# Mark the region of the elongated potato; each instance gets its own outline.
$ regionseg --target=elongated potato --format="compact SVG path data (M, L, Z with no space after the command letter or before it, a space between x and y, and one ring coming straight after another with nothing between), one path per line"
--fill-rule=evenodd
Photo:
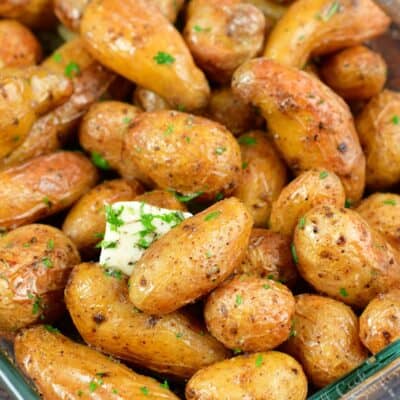
M363 347L358 336L358 320L351 308L336 300L316 295L306 294L296 296L296 303L293 327L293 333L283 349L294 356L303 366L308 377L315 386L322 387L335 381L361 364L367 357L367 352Z
M273 143L267 139L266 135L261 131L251 131L239 137L238 139L240 146L242 158L242 175L240 183L233 194L242 201L247 206L251 213L254 220L254 225L258 227L268 227L270 215L273 202L277 199L287 180L287 174L286 167L279 155Z
M329 53L342 48L353 46L373 37L378 36L386 31L390 23L389 17L371 0L300 0L294 2L276 25L269 37L265 49L264 56L285 65L300 68L304 66L311 55L319 55Z
M133 103L145 111L150 112L171 109L170 105L161 97L154 92L139 86L134 91L133 99Z
M379 352L388 345L400 338L400 289L394 289L384 294L380 294L371 301L360 316L360 338L365 347L374 354Z
M179 400L176 396L166 388L162 386L155 379L137 374L125 366L112 360L92 349L80 344L75 343L58 332L53 332L51 328L43 326L38 326L22 332L15 341L15 348L17 364L33 382L44 400L61 400L65 399L76 400L87 397L106 399L136 399L159 400Z
M252 4L259 8L264 14L269 24L273 25L283 16L287 9L288 8L283 5L277 3L291 3L293 0L274 1L276 0L244 0L244 2Z
M178 200L176 196L172 193L168 191L162 190L152 190L154 191L146 192L136 197L135 196L135 201L140 201L157 207L162 208L173 210L187 211L185 204Z
M218 400L223 399L238 400L242 399L263 400L305 400L307 396L307 381L302 368L298 362L288 355L278 352L265 352L236 357L213 365L203 369L196 373L187 384L185 393L187 400Z
M372 189L377 190L381 190L389 188L400 181L400 94L389 90L385 90L370 101L360 114L356 117L356 126L366 158L367 169L366 170L366 181L368 186Z
M201 326L185 314L177 312L159 317L142 313L131 304L128 298L127 279L117 274L113 276L97 264L81 264L74 269L65 292L65 300L69 311L76 327L86 342L104 352L158 372L183 378L189 377L195 372L201 368L221 360L227 356L227 352L224 347L208 334L203 331Z
M329 205L324 205L313 208L305 214L303 226L296 226L292 251L294 257L298 263L298 269L303 278L319 291L350 305L358 307L365 307L378 293L385 292L392 288L400 286L400 260L399 255L381 235L370 227L366 221L356 212L348 209L338 209Z
M321 169L313 169L301 174L287 185L282 191L278 199L273 203L271 213L270 226L272 230L288 236L292 236L295 228L296 224L300 223L302 225L304 221L301 217L309 210L318 205L323 204L328 204L339 208L344 206L345 202L345 195L344 190L339 178L334 173Z
M245 100L259 106L264 117L267 121L269 129L273 135L275 143L288 164L296 174L312 168L326 168L336 173L342 181L345 188L347 197L351 200L359 200L363 192L365 181L365 160L354 125L353 119L348 107L341 98L318 80L304 72L281 65L271 60L262 58L250 61L238 68L234 75L232 84L233 90Z
M0 228L8 229L33 222L69 207L93 186L97 179L97 173L95 167L81 154L70 152L60 152L32 159L26 162L4 170L0 172Z
M0 238L0 336L11 338L21 328L43 321L51 322L60 316L64 311L63 292L70 272L74 266L80 262L79 253L71 241L58 229L45 225L34 224L21 227L1 237Z
M185 0L150 0L150 1L170 22L174 23L176 19L179 12L183 6L185 2Z
M263 13L251 4L246 4L240 0L192 0L189 4L187 11L187 20L183 35L187 44L197 63L208 75L212 80L222 83L229 83L235 69L244 62L256 56L262 48L264 40L265 20Z
M188 50L180 35L162 14L155 7L144 0L129 0L122 2L116 2L112 0L94 0L89 3L84 13L81 23L81 35L90 53L104 65L138 84L155 92L165 99L174 107L181 106L188 110L198 109L206 105L209 92L208 84L202 72L196 67Z
M137 263L130 278L129 298L136 307L145 312L158 315L172 312L210 292L229 276L240 263L245 254L250 236L252 224L252 218L244 205L234 197L217 203L198 214L186 220L151 245Z

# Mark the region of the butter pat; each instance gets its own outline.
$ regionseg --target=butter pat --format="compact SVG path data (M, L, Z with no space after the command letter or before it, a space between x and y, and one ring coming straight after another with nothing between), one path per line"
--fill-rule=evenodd
M168 232L174 227L180 224L183 220L192 216L191 213L160 208L141 202L129 201L131 202L119 202L106 206L106 228L104 238L101 244L100 264L106 268L123 271L127 276L131 274L137 261L140 259L146 249L156 240Z

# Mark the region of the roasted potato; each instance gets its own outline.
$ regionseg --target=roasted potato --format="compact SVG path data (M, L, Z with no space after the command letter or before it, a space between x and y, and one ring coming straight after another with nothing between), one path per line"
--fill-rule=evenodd
M292 237L296 224L303 224L303 219L301 218L307 211L320 204L328 204L339 208L344 206L345 202L345 195L343 187L339 178L332 172L322 169L313 169L299 175L297 178L292 181L283 189L278 198L272 205L270 224L271 230Z
M355 307L365 307L378 293L385 292L391 288L400 286L400 260L398 252L356 212L348 209L339 209L329 205L323 205L312 209L304 215L304 224L296 226L292 251L300 273L306 281L319 291Z
M179 12L183 6L185 2L185 0L150 0L150 1L170 22L174 23L176 19Z
M135 201L139 201L158 207L173 210L187 211L185 204L178 200L176 196L172 193L168 191L164 190L154 190L152 191L146 192L136 197L135 196Z
M368 353L363 347L358 336L358 320L351 308L338 301L317 295L303 294L296 297L296 303L293 327L293 333L283 349L295 357L302 364L309 379L316 387L322 387L335 381L361 364L367 357Z
M384 294L380 294L371 301L360 316L360 338L365 347L374 354L379 352L388 345L400 338L400 289L394 289Z
M400 93L394 92L389 90L385 90L370 101L356 119L356 126L366 158L366 182L369 187L374 190L383 190L391 187L400 181L400 105Z
M287 9L288 8L278 3L290 3L294 0L285 0L281 1L281 0L277 1L273 0L244 0L245 3L249 3L254 5L260 9L264 14L266 18L268 23L272 26L283 16Z
M82 154L71 152L60 152L35 158L13 167L0 171L0 229L11 229L26 224L34 222L40 219L58 212L69 207L93 186L97 179L97 173L95 167Z
M245 255L252 227L252 218L244 205L234 197L217 203L192 217L187 219L151 245L136 264L130 279L129 294L130 299L135 306L145 312L158 315L171 312L209 293L228 277L240 263Z
M187 110L199 109L206 105L209 94L208 84L202 72L195 66L190 53L180 35L156 7L144 0L129 0L122 2L116 2L112 0L94 0L89 3L84 13L81 23L81 35L90 53L103 64L123 76L139 85L156 92L174 107L183 107Z
M176 396L153 378L137 374L125 366L83 345L75 343L51 327L47 326L38 326L23 331L16 339L15 344L16 360L18 365L26 375L33 381L41 396L45 400L61 400L65 399L76 400L87 397L102 399L136 399L159 400L179 400Z
M266 352L240 356L217 363L198 372L189 380L185 392L187 400L218 400L223 399L238 400L242 399L263 400L305 400L307 396L307 381L302 368L298 362L288 355L278 352Z
M188 316L179 312L172 313L159 317L142 313L129 302L127 280L119 274L106 270L95 264L81 264L73 270L67 287L65 291L65 300L69 311L76 327L81 335L87 343L104 352L158 372L182 378L188 377L201 368L221 360L227 356L227 352L221 344L203 330L201 326Z
M119 201L130 201L143 192L143 188L139 182L135 181L128 182L120 179L114 179L116 180L106 181L92 189L79 200L69 212L63 224L62 230L74 243L79 251L89 254L94 254L94 247L101 239L102 234L104 234L106 224L106 220L104 206Z
M133 97L133 101L135 105L136 105L145 111L150 112L171 109L171 106L161 97L152 91L139 86L137 86L134 92Z
M264 42L265 20L263 13L253 5L247 4L240 0L192 0L189 4L187 11L187 20L183 35L188 46L196 62L207 74L213 81L224 83L230 82L233 73L238 66L257 55L261 50Z
M288 288L282 284L271 279L266 279L255 276L239 275L216 289L211 293L206 302L204 312L206 324L210 333L228 348L238 350L251 352L272 350L281 344L289 337L295 305L294 297Z
M287 180L287 174L286 167L279 155L274 145L266 136L262 131L251 131L239 137L238 139L240 146L242 158L242 175L240 183L233 194L242 201L250 211L253 217L255 226L260 227L268 227L270 215L273 202L277 199Z
M326 168L336 173L342 181L346 191L347 198L353 201L359 200L363 193L365 182L365 160L354 125L353 118L348 107L342 99L321 82L305 72L290 68L268 59L262 58L247 62L236 70L232 84L234 92L238 94L245 100L259 106L263 115L267 121L269 130L272 132L275 143L288 164L296 174L312 168Z
M60 231L52 226L34 224L20 227L0 238L0 336L11 338L21 328L43 321L52 321L59 317L64 311L63 292L70 272L74 266L80 262L79 253L71 241Z
M337 50L359 44L366 40L379 35L386 31L390 23L389 17L371 0L298 0L293 3L275 26L267 41L264 56L287 66L302 68L307 62L310 56L330 53Z
M297 280L298 276L297 270L290 252L290 238L280 234L264 229L260 229L254 228L251 233L248 247L244 258L240 266L236 268L235 273L240 274L240 273L259 276L263 278L273 279L285 283L288 287L293 288Z
M364 46L360 46L351 47L329 57L325 59L319 71L326 84L331 87L334 91L347 100L359 100L368 99L380 93L384 86L387 74L387 66L382 56Z

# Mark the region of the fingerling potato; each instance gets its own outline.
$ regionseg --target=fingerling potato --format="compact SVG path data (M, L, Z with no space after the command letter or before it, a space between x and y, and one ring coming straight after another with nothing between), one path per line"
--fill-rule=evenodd
M133 99L133 103L145 111L150 112L171 109L170 105L161 97L152 91L139 86L137 86L134 92Z
M18 20L25 25L33 29L38 30L54 29L57 24L57 20L54 13L53 8L53 0L31 0L24 2L23 6L19 8L17 12L9 13L11 14L2 15L10 18L14 18ZM20 0L16 1L21 2Z
M135 197L135 201L143 202L160 208L163 208L172 210L187 211L185 204L178 200L176 196L172 193L168 191L164 190L155 190L147 192Z

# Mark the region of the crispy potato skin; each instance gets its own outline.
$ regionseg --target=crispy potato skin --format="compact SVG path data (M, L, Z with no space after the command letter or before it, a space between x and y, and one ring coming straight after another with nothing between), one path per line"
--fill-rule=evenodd
M255 276L240 275L227 282L212 292L206 302L204 312L206 324L210 333L228 348L251 352L272 350L284 342L289 336L295 305L294 297L287 287L276 281Z
M368 39L379 35L386 31L390 23L389 17L371 0L339 0L340 7L336 8L332 0L300 0L293 3L275 26L268 39L264 53L265 57L272 59L284 65L301 68L305 65L311 55L327 54L339 49L356 45Z
M249 243L246 254L240 266L236 268L235 273L242 274L256 275L264 278L268 278L283 282L290 288L294 287L298 277L297 270L292 258L290 250L291 239L281 234L265 229L253 228L250 237Z
M242 160L242 175L240 183L233 194L242 201L249 209L253 217L255 226L260 227L267 227L269 222L270 215L273 202L277 199L280 193L287 181L287 170L274 145L266 136L264 132L260 131L251 131L238 138L240 145Z
M296 334L290 337L283 349L296 358L303 366L308 377L315 386L322 387L338 379L358 366L367 358L368 354L362 345L358 335L358 320L351 308L338 301L317 295L303 294L296 297L296 304L293 327Z
M128 182L120 179L110 181L106 181L98 185L92 189L82 197L80 199L69 212L63 224L62 230L74 243L80 251L91 254L93 254L94 246L101 240L95 235L104 233L106 224L104 206L119 201L130 201L143 192L143 188L139 182L135 181Z
M79 32L80 22L84 11L86 7L90 0L54 0L54 11L59 20L69 29L74 32Z
M135 105L148 112L152 112L162 110L166 110L171 109L170 105L161 97L152 91L139 86L137 86L134 92L133 97L133 101Z
M367 168L366 173L366 178L367 186L374 190L383 190L392 186L400 181L400 166L399 162L400 154L400 124L396 124L393 119L396 115L400 116L400 94L389 90L385 90L371 100L356 118L356 126L365 155Z
M327 168L336 173L342 181L348 198L355 201L360 199L365 185L365 160L354 125L353 118L346 103L328 87L307 73L281 65L271 60L262 58L250 61L238 68L234 75L232 84L233 90L245 100L259 106L271 132L273 133L274 141L287 163L296 174L312 168Z
M320 69L320 73L326 84L342 97L348 100L357 100L368 99L380 93L384 86L387 74L387 67L385 62L381 55L361 45L346 49L325 59Z
M133 304L141 310L145 312L158 315L172 312L210 292L228 277L240 263L244 256L247 248L253 222L251 216L244 205L234 197L217 203L198 214L186 220L155 242L146 251L136 265L130 278L129 297Z
M375 193L364 199L357 208L356 210L368 223L371 227L382 234L385 238L388 241L398 250L400 250L400 228L399 224L400 218L400 195L389 193Z
M339 209L328 205L324 205L313 208L304 215L305 223L303 227L296 226L294 238L295 253L297 254L299 271L303 278L319 291L355 307L365 307L375 295L400 285L400 266L398 253L380 234L371 228L368 224L357 212L347 209Z
M334 173L321 169L312 169L301 174L287 185L281 192L277 200L273 203L272 208L270 222L270 226L272 230L288 236L292 236L296 225L301 217L309 210L318 205L323 204L328 204L339 208L344 206L345 200L345 192L340 180Z
M151 400L179 400L176 396L167 389L160 387L160 383L152 378L137 374L125 366L114 361L92 349L80 344L75 343L60 333L47 331L42 325L22 331L16 339L15 346L17 364L34 383L44 400L61 400L65 399L76 400L80 399L82 395L92 397L90 387L91 382L97 383L94 396L105 399L134 399L145 398ZM149 390L146 396L140 391L144 386Z
M201 117L175 111L160 111L152 113L140 113L129 127L125 137L122 153L122 161L133 163L132 169L136 170L149 181L163 189L171 189L186 194L202 191L206 197L213 199L218 193L231 194L239 181L241 168L241 159L239 146L230 132L220 124Z
M168 191L164 190L152 190L154 191L146 192L134 198L135 201L141 201L148 204L158 207L172 210L187 211L187 208L184 203L180 202L175 196L174 194Z
M185 393L187 400L218 400L222 399L239 400L247 398L254 400L305 400L307 395L307 381L302 368L300 364L287 354L271 351L240 356L214 364L197 372L188 382Z
M98 264L81 264L74 269L65 292L65 300L75 325L86 342L104 352L158 372L185 378L189 377L199 369L228 357L227 352L223 346L207 333L191 318L182 313L178 312L159 317L142 313L134 307L129 300L127 282L125 278L117 279L106 275Z
M0 172L0 205L0 227L4 229L12 229L25 224L31 223L40 219L58 212L70 206L91 188L97 181L97 171L90 161L80 154L71 152L59 152L35 158L14 167L11 167Z
M371 353L376 354L391 343L400 338L400 289L394 289L384 294L380 294L371 301L360 316L360 338L365 347L367 347Z
M214 82L229 83L235 69L244 62L252 58L259 53L263 46L265 29L265 19L263 13L256 7L250 4L246 4L240 0L192 0L189 4L187 11L187 20L183 36L197 63L208 75Z
M183 105L187 111L201 108L206 105L209 94L208 84L202 72L195 66L190 53L180 35L162 14L155 7L143 0L130 0L122 2L116 2L112 0L94 0L87 6L81 22L81 35L90 53L103 64L130 80L157 93L175 107Z
M0 257L2 261L0 265L0 336L13 337L19 329L41 321L48 322L57 319L64 311L63 293L69 274L73 267L80 262L79 253L73 244L59 229L45 225L34 224L20 227L0 238Z

